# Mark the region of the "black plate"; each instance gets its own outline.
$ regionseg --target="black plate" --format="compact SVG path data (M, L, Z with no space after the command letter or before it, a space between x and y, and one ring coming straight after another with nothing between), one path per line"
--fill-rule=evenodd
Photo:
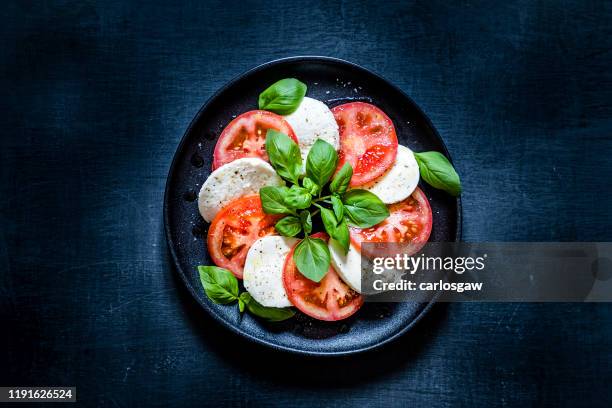
M400 143L416 151L436 150L448 155L446 147L430 121L414 102L398 88L379 76L357 65L338 59L323 57L295 57L270 62L244 73L216 93L200 110L188 128L176 152L170 169L165 192L164 212L165 232L170 251L178 272L191 293L204 309L231 330L249 339L279 349L312 355L334 355L361 352L381 345L408 331L429 309L433 302L392 304L366 303L361 310L349 319L339 322L321 322L301 315L282 323L270 324L255 319L247 314L240 316L237 306L223 306L212 303L205 295L196 270L197 265L213 264L206 250L206 234L208 226L199 215L195 196L211 171L212 155L216 140L224 126L238 114L257 108L257 99L260 92L273 82L286 77L296 77L308 85L308 96L324 101L331 107L349 101L358 100L370 102L381 108L394 122ZM460 200L421 184L431 204L433 215L432 241L454 241L460 239L461 221Z

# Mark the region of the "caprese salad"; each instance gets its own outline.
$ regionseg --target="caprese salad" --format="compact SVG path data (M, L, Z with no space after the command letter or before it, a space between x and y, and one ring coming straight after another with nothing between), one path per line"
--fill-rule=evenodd
M417 252L429 239L432 226L432 212L427 198L418 185L420 179L455 196L461 193L460 178L445 156L438 152L416 152L399 144L393 122L381 109L369 103L353 102L330 108L323 102L306 96L307 86L297 79L287 78L274 83L259 95L259 109L240 114L224 128L217 142L212 160L213 171L201 187L198 199L199 212L205 221L210 222L206 245L215 266L199 266L198 270L205 293L214 302L221 304L237 303L241 312L246 311L270 321L280 321L292 317L297 310L316 319L330 321L345 319L357 312L364 302L361 286L361 244L367 242L393 242L410 244L413 252Z

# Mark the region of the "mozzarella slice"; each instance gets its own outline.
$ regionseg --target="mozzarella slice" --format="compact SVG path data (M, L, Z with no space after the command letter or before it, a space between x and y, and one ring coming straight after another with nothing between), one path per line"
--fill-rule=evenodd
M243 283L245 288L257 302L267 307L275 307L279 308L292 306L287 296L284 288L282 276L285 260L291 249L299 240L295 238L276 236L267 236L257 240L248 251L245 263L243 275Z
M417 186L419 181L419 167L412 151L408 148L398 144L398 148L396 160L392 167L384 174L380 177L372 182L358 188L367 190L375 194L386 204L390 204L402 201L408 198L413 192Z
M361 253L350 244L348 253L345 255L343 249L339 243L333 239L330 239L328 243L331 256L331 263L344 282L357 292L361 293Z
M303 164L305 166L307 155L311 147L319 138L331 144L337 151L339 148L339 129L331 110L322 102L312 98L304 97L301 103L296 111L283 117L288 121L298 138Z
M403 270L385 269L381 274L374 274L373 259L362 258L361 253L351 243L348 253L345 255L341 246L335 240L330 239L328 245L330 252L332 265L344 282L357 292L367 295L382 293L378 290L374 290L373 282L379 280L386 283L399 282L405 273ZM362 269L365 274L362 277ZM381 252L380 256L384 255Z
M281 186L285 184L281 177L277 175L271 165L261 159L255 158L241 158L222 166L211 173L201 188L198 199L198 205L199 211L202 216L207 222L211 222L215 216L226 204L235 199L245 195L258 193L259 189L265 186Z

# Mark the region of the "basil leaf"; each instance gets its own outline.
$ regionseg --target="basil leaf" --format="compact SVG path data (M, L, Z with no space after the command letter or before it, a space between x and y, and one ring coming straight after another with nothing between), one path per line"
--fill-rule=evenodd
M343 201L345 212L349 220L349 224L362 228L367 228L378 224L389 216L389 211L386 205L374 194L368 191L360 189L354 189L347 192L343 197Z
M330 264L330 256L329 249L325 241L319 238L305 237L295 248L293 258L299 272L309 279L319 283L329 270Z
M459 176L456 172L452 165L444 155L435 151L413 153L416 159L419 167L421 177L429 184L434 187L445 191L454 196L460 195L462 190Z
M332 181L329 188L332 193L343 194L346 192L353 174L353 169L349 163L345 163L339 171L337 172Z
M302 228L302 224L300 219L295 216L286 216L278 221L275 225L276 229L281 235L291 237L296 235L301 232Z
M301 225L304 230L305 233L308 234L312 232L312 221L311 214L309 211L305 210L300 212L300 217Z
M345 218L337 226L334 235L332 235L332 239L339 243L344 250L345 256L348 252L350 244L350 236L348 226Z
M321 139L317 139L307 155L306 166L306 175L315 182L318 186L323 187L335 172L338 158L338 154L332 145Z
M238 300L239 309L240 313L243 313L245 309L245 303L242 298L241 296Z
M263 211L268 214L292 214L295 212L286 205L284 199L290 189L284 186L277 187L273 186L267 186L260 189L259 193L262 204Z
M299 184L299 178L302 168L302 161L299 146L290 138L285 134L272 129L268 129L266 135L265 147L271 163L278 174L285 179L290 181L295 184Z
M284 198L285 202L290 208L301 209L305 209L310 207L312 197L309 191L305 188L293 185L286 194Z
M228 270L214 266L198 266L198 270L201 282L208 297L214 302L220 304L228 304L238 299L238 282L236 277Z
M307 86L300 81L294 78L287 78L278 81L270 86L259 95L258 104L260 109L271 111L281 115L286 115L294 112L299 106L307 90Z
M331 198L334 214L337 220L340 221L344 218L344 207L340 198L334 195L333 194Z
M311 195L315 195L319 193L320 189L318 185L311 179L308 177L304 177L302 181L302 183L303 187L309 191Z
M245 304L247 309L250 313L254 315L265 319L271 322L277 322L285 320L290 318L295 315L295 311L290 308L278 308L266 307L257 302L248 292L243 292L240 296L240 300Z
M323 222L325 228L328 234L331 236L337 225L337 220L333 212L333 211L323 207L319 207L321 212L321 218Z
M332 211L323 207L319 207L321 210L321 217L325 228L328 234L341 245L344 250L345 254L348 252L350 242L349 238L349 234L348 227L345 220L339 222Z

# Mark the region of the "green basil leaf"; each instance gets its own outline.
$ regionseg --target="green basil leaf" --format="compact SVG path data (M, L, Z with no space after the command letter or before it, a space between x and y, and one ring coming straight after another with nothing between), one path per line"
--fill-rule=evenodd
M278 81L270 86L259 95L258 104L260 109L271 111L281 115L286 115L294 112L299 106L305 95L307 90L307 86L299 80L292 78L287 78Z
M344 207L340 198L333 194L331 198L334 214L339 223L344 217Z
M325 228L328 234L331 236L336 227L338 223L333 211L323 207L318 207L320 208L321 218L323 222Z
M275 225L275 227L279 234L290 237L294 236L301 232L302 228L302 224L300 219L295 216L286 216L278 221Z
M299 184L299 179L302 169L302 161L299 146L290 138L285 134L272 129L267 129L265 147L271 163L278 174L285 179L295 184Z
M312 232L312 222L311 213L307 210L305 210L300 212L300 219L302 227L305 233L308 234Z
M284 198L285 202L290 208L299 209L305 209L310 207L312 197L309 191L305 188L293 185L286 194Z
M240 300L242 300L246 306L246 308L250 313L254 315L265 319L271 322L277 322L285 320L290 318L295 315L295 311L291 308L278 308L266 307L257 302L248 292L243 292L240 296Z
M336 170L338 155L334 147L330 144L321 139L317 139L316 141L309 151L306 162L306 175L316 183L319 187L323 187L329 180Z
M198 270L201 282L208 297L214 302L220 304L228 304L238 299L238 282L236 277L228 270L214 266L198 266Z
M304 177L302 181L302 183L303 187L309 191L311 195L315 195L319 193L320 189L318 185L311 179L308 177Z
M332 181L329 188L332 193L336 193L341 195L346 192L353 174L353 169L349 163L345 163L339 171L337 172Z
M295 212L285 204L285 197L290 189L284 186L277 187L275 186L267 186L260 189L259 193L262 204L262 207L265 213L270 214L292 214Z
M350 236L348 226L345 218L337 226L334 235L331 236L333 240L339 243L344 250L345 256L348 252L350 244Z
M238 300L239 309L240 313L243 313L245 309L245 303L242 298L241 296Z
M462 190L459 176L456 172L452 165L444 155L435 151L413 153L416 159L419 167L421 177L429 184L434 187L445 191L454 196L460 195Z
M305 237L295 248L293 258L299 272L309 279L319 283L329 270L330 264L330 256L329 249L325 241L319 238Z
M332 211L323 207L319 207L321 211L321 217L325 228L328 234L341 245L345 252L345 255L348 251L350 242L349 237L349 232L348 227L345 220L339 222Z
M374 194L368 191L359 189L354 189L347 192L343 197L343 201L345 213L349 220L349 223L360 228L368 228L381 222L389 216L389 211L386 205Z

